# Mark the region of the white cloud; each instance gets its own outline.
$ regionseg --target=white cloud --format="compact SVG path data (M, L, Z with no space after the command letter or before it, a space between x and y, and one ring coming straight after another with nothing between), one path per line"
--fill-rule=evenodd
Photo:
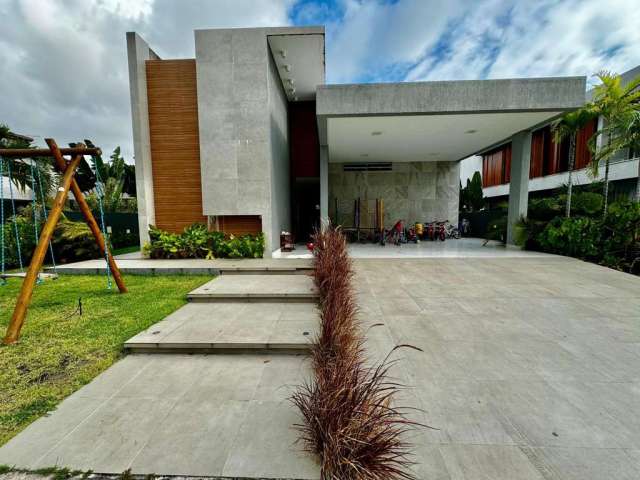
M380 0L338 0L340 9L331 9L331 3L305 4L297 11L297 20L314 24L314 17L327 19L327 77L330 82L405 80L433 80L591 74L602 68L620 72L640 64L640 9L630 0L476 0L399 0L391 3ZM138 31L163 58L182 58L194 56L193 29L200 28L285 25L294 0L0 0L0 120L19 132L41 137L53 136L62 144L89 136L107 152L120 144L127 159L132 160L132 140L125 38L125 31Z
M60 145L90 137L107 153L120 144L128 161L133 159L125 32L138 31L161 56L169 58L194 57L193 28L286 25L292 0L60 0L0 0L0 123L6 123L17 132L35 136L41 145L45 136L55 137Z

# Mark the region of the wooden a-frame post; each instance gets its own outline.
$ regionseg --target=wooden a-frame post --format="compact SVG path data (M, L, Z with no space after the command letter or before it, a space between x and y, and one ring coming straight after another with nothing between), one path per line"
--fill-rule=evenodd
M105 241L99 226L90 209L81 190L78 185L76 180L72 177L70 188L79 207L98 245L100 251L103 257L107 257L109 267L120 292L126 294L127 290L120 272L111 252L108 251L108 246ZM54 139L44 139L50 148L58 169L64 173L67 166Z
M83 211L85 219L94 235L102 253L108 248L93 216L74 178L78 166L83 157L82 153L84 147L69 149L64 149L65 153L72 150L75 155L68 164L63 160L62 153L53 140L47 139L50 148L48 152L37 151L42 155L53 155L60 170L64 173L53 204L41 233L21 288L4 340L5 345L17 342L23 325L39 272L43 264L48 246L60 217L70 189L75 184L74 195L79 204L85 205L88 211ZM127 291L119 271L109 252L110 266L113 261L112 273L121 293L125 293ZM27 152L24 156L35 156L35 151Z

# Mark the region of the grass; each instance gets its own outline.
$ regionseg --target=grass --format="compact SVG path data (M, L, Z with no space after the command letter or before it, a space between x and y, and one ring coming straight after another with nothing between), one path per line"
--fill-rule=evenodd
M125 281L130 292L121 296L115 287L111 290L106 289L105 275L72 275L53 280L47 280L36 288L19 344L0 347L0 446L33 421L52 409L64 398L88 382L120 358L124 341L162 319L186 303L186 293L209 280L211 276L126 276ZM21 279L9 279L7 285L0 287L0 335L4 336L21 284ZM79 298L82 302L82 316L77 313Z

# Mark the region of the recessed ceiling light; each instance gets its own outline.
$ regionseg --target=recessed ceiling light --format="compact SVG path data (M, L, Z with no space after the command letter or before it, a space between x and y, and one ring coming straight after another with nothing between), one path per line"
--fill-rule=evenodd
M280 54L283 59L287 57L287 53L285 49L279 51Z
M465 134L473 134L477 132L477 130L475 129L471 129L466 131L465 130Z
M286 81L291 85L293 85L295 83L295 79L291 78L286 79Z
M382 135L383 132L381 131L372 131L371 134L373 136L378 136Z
M286 72L290 72L292 68L290 64L286 64L284 65L283 66L283 67Z

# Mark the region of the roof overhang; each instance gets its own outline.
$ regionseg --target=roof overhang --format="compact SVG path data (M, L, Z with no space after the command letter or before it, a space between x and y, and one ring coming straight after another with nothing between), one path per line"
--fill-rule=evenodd
M306 101L315 99L317 86L323 84L325 80L325 54L324 31L323 27L300 27L302 28L278 29L270 29L267 37L270 50L277 67L283 87L289 101ZM276 33L279 29L282 33Z
M432 82L381 84L325 85L318 87L316 108L321 145L328 146L330 162L417 161L456 161L503 141L519 131L532 129L549 121L566 111L575 109L584 104L586 77Z

